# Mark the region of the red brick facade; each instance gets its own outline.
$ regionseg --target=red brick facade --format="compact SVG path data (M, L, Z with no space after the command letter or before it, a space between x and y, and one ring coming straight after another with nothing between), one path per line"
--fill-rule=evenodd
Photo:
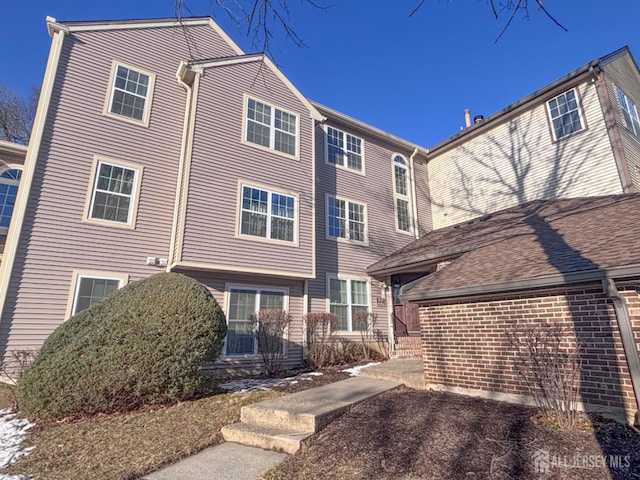
M428 386L477 390L516 395L528 395L527 389L514 370L514 355L506 335L507 330L515 325L525 325L548 321L560 324L575 335L566 339L570 342L579 339L584 347L580 390L583 402L597 409L607 410L624 408L628 415L634 415L637 409L612 302L605 295L600 284L587 287L521 294L468 301L434 303L420 308L425 381ZM631 317L637 346L640 340L640 299L637 284L618 284L618 288L625 298Z

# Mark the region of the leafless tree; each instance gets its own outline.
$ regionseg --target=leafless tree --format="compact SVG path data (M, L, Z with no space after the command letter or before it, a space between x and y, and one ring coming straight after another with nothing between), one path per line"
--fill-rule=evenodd
M286 38L298 46L305 46L304 40L295 30L290 8L293 0L210 0L210 9L214 11L223 12L246 31L246 35L252 39L254 48L264 53L270 53L270 42L277 32L283 32ZM489 7L497 20L506 19L504 27L496 39L496 42L501 38L512 23L514 19L520 16L525 19L530 19L530 11L532 7L547 17L560 28L566 31L565 27L555 18L543 4L543 0L488 0ZM178 18L192 14L187 0L174 0L175 11ZM316 10L325 10L330 8L331 4L322 4L314 0L299 0L300 3ZM412 17L424 8L425 0L418 0L416 6L407 13ZM447 3L452 0L439 0Z
M3 140L28 145L40 91L38 87L33 87L29 97L25 99L5 85L0 85L0 140Z

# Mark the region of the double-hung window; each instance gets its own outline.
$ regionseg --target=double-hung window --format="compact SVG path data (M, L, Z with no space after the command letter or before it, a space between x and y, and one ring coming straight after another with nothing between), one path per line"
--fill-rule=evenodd
M112 224L118 226L134 226L134 221L142 167L120 162L118 163L100 159L96 159L93 175L92 188L87 216L87 221Z
M363 172L363 143L362 139L332 127L327 127L327 157L326 159L327 163L339 166L359 172Z
M225 344L225 355L229 356L238 355L255 355L257 351L257 342L255 337L251 320L252 314L268 309L285 310L287 293L283 290L274 288L258 288L238 286L227 288L228 301L227 314L228 329Z
M337 316L339 321L339 330L346 331L366 330L368 326L369 298L369 289L367 280L362 280L330 276L328 279L329 301L329 311Z
M246 141L255 144L293 156L297 156L298 120L298 116L253 99L247 98L246 123Z
M115 116L133 121L137 123L148 124L150 109L151 96L154 80L154 75L118 63L114 63L111 83L108 101L107 113Z
M548 111L552 125L554 139L558 140L562 138L584 129L584 124L581 109L575 88L554 97L547 102Z
M396 227L400 232L412 233L412 222L410 198L409 175L409 171L406 159L400 155L395 155L393 160L394 178L394 192L396 220Z
M22 170L18 169L8 169L0 174L0 232L9 227L16 200L18 188L22 173Z
M296 239L296 197L290 195L242 184L241 189L240 228L240 234L255 237L260 237L266 239L294 243Z
M327 233L329 237L365 243L367 241L366 236L366 209L364 204L351 201L332 196L327 196Z
M640 137L640 120L635 103L623 92L620 89L616 88L618 98L619 102L627 129L633 133L638 137Z
M102 274L90 272L85 273L76 271L74 274L75 281L73 284L73 291L70 315L73 315L83 310L88 308L104 299L112 293L122 287L127 281L127 275L115 274L108 273Z

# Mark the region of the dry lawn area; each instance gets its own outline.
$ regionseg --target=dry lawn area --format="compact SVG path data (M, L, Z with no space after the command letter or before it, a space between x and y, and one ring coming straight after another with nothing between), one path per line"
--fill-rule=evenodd
M99 416L74 422L37 426L26 439L24 446L37 446L30 454L8 468L2 473L31 474L37 479L56 480L87 480L91 479L110 480L134 479L222 441L220 430L222 426L238 420L241 406L271 398L281 394L274 392L251 392L242 394L221 394L164 408L121 414Z
M571 431L558 431L536 420L536 409L527 407L445 393L399 389L379 396L359 405L332 423L318 435L312 438L301 450L263 477L268 480L312 479L353 480L375 479L380 480L454 479L459 480L573 479L577 480L626 479L640 479L640 433L635 429L613 422L583 425L582 429ZM571 462L578 454L579 460L592 458L595 463L604 455L618 455L629 460L628 468L609 469L598 466L591 468L552 467L548 474L535 473L532 456L538 448Z

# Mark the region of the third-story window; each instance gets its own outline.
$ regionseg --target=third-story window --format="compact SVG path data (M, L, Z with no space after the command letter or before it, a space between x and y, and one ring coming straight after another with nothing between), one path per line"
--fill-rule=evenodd
M297 155L297 126L298 120L297 116L253 99L248 99L247 103L246 122L246 141L293 156Z
M267 239L289 242L295 242L295 232L296 214L295 197L250 186L243 185L240 224L240 233L244 235L260 237Z
M620 90L616 88L618 98L622 111L626 126L629 130L637 136L640 137L640 120L637 109L635 103Z
M557 140L584 129L584 125L581 110L575 88L568 91L548 101L547 105L553 129L555 139Z
M412 229L412 223L410 197L409 172L406 159L400 155L395 155L393 160L394 176L394 194L395 202L396 224L397 229L403 232L411 233Z
M114 73L110 99L109 104L109 113L128 118L140 122L146 122L148 118L149 102L153 79L151 75L117 64L116 64Z
M332 127L327 127L327 162L353 170L360 172L363 170L363 156L362 139Z
M327 214L328 236L334 238L340 238L357 242L366 242L366 232L365 205L359 203L338 198L331 196L327 196Z

